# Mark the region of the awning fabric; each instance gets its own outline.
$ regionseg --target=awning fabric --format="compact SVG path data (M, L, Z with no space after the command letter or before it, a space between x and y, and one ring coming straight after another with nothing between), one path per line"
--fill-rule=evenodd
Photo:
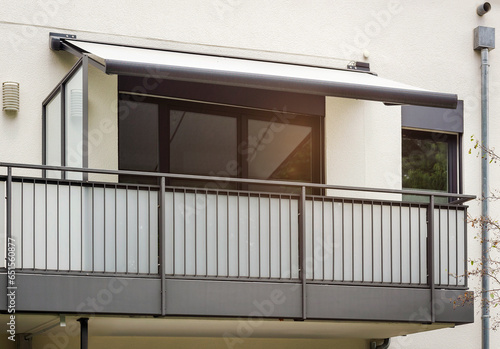
M100 63L105 73L112 74L152 77L166 79L256 88L328 96L378 101L390 104L403 104L450 108L455 108L457 104L457 95L453 94L429 91L379 77L371 73L264 61L152 49L64 39L61 48L77 55L88 54L91 59Z

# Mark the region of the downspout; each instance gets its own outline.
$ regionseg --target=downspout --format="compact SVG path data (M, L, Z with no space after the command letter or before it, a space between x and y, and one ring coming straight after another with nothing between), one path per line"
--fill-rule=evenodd
M489 149L488 134L489 102L489 50L494 49L495 45L495 28L485 27L481 27L474 28L474 49L481 52L481 143L482 149L481 153L482 157L481 164L481 194L482 199L481 216L485 219L489 213L489 204L488 200L489 194L489 188L488 167L489 163L487 149ZM489 349L490 313L489 295L490 283L488 272L489 270L489 229L488 224L483 223L481 231L482 239L482 332L482 349Z
M488 154L485 150L489 148L488 137L488 116L489 106L488 93L489 65L488 48L481 49L481 140L482 144L481 159L482 157L481 168L482 179L481 190L482 204L481 215L483 218L488 217L489 211L488 199L489 195L488 160ZM490 308L489 305L488 292L490 288L490 283L488 271L489 269L489 231L488 226L485 222L482 226L482 267L484 272L482 275L482 349L489 349Z
M372 341L370 344L370 348L373 349L385 349L389 348L390 342L390 338L385 338L387 339L384 339L383 343L379 345L378 346L376 341Z

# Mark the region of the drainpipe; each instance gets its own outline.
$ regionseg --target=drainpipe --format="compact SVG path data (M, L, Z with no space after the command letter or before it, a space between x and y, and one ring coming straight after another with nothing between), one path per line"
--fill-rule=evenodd
M389 348L390 342L390 338L385 338L387 339L384 339L383 343L379 345L378 346L376 341L372 341L370 344L370 348L373 349L385 349Z
M495 49L495 28L485 27L480 26L474 29L474 50L481 51L481 134L482 154L481 169L482 211L481 213L482 217L488 217L489 211L489 201L488 203L489 191L488 166L489 164L488 155L485 149L489 149L488 136L489 98L489 50ZM487 224L483 224L482 227L482 274L482 349L489 349L490 311L488 294L490 287L490 282L488 273L489 269L489 242L489 228Z

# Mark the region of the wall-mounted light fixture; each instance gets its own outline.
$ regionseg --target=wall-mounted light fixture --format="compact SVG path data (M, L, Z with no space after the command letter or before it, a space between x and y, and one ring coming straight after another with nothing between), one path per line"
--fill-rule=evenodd
M14 82L8 81L2 83L3 101L3 111L12 111L19 112L19 82Z

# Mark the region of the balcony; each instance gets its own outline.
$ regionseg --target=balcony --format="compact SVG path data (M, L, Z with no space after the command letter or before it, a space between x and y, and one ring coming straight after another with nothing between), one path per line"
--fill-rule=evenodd
M14 241L18 293L17 312L103 313L110 314L164 316L214 316L235 317L248 316L257 307L265 317L278 318L351 321L355 320L457 324L473 322L473 306L453 307L453 300L467 292L467 207L463 203L473 198L467 195L346 187L329 185L243 179L12 164L0 164L4 174L0 179L0 210L1 242L0 259L6 260L5 240ZM159 185L119 183L118 178L125 175L148 177ZM107 293L114 300L98 308L84 300ZM228 183L258 185L269 190L255 191L227 189ZM201 181L202 186L184 187L166 185L173 180ZM422 202L404 202L402 196L409 193L423 197ZM1 278L0 288L6 290L5 278ZM83 180L55 179L50 177L79 178ZM8 304L0 302L0 308L5 311Z

